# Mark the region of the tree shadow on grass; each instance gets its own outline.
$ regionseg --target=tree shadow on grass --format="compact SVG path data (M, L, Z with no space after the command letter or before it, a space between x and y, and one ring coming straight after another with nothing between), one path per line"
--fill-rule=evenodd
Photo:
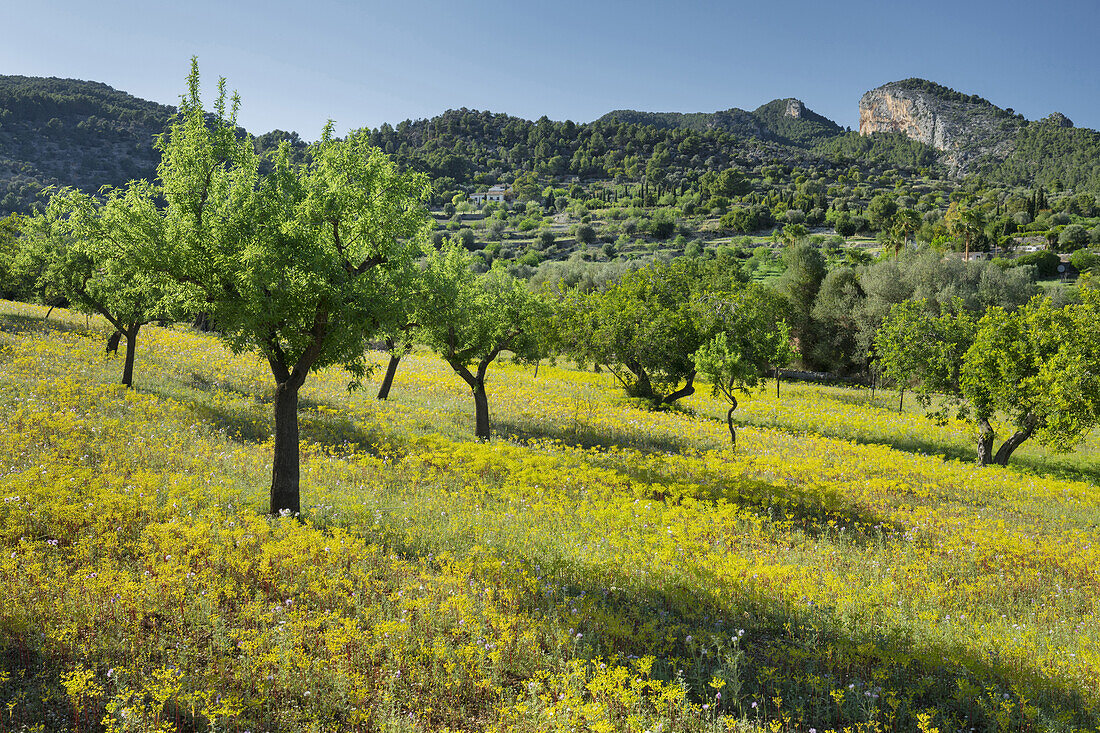
M163 385L140 390L161 398L169 398L184 405L200 420L242 444L260 444L272 439L274 429L272 409L273 400L270 394L259 395L228 385L216 384L192 374L191 383L179 383L175 388ZM315 444L327 447L335 454L358 452L381 456L379 445L392 445L395 439L378 425L364 426L351 420L339 410L340 405L301 396L298 407L299 435L302 444ZM237 407L209 398L216 391L227 391L237 396L242 403Z
M816 604L774 591L774 580L745 575L731 588L729 578L696 565L689 580L662 582L632 571L555 556L554 550L532 556L496 548L539 582L522 584L517 599L523 612L548 623L547 637L559 640L550 655L567 660L573 655L600 663L630 665L642 658L651 658L650 675L665 682L684 682L693 701L762 725L790 716L783 730L832 729L907 731L930 730L1094 730L1100 723L1100 700L1073 681L1041 667L915 632L907 621L897 621L868 604L862 616L832 604ZM443 549L429 545L411 546L396 537L386 537L383 544L413 561ZM448 546L447 551L461 556L465 550ZM918 716L931 716L922 725Z
M792 603L748 579L722 601L713 590L720 581L703 570L693 584L661 587L644 584L626 589L565 582L552 598L556 623L580 634L579 654L601 658L655 656L654 673L665 680L683 679L698 702L721 705L723 712L749 715L765 712L774 718L776 697L784 701L782 712L799 714L804 725L836 729L876 720L887 730L919 730L917 714L929 712L941 730L994 730L1042 728L1054 721L1090 729L1100 724L1098 704L1067 680L960 646L920 640L906 627L868 621L862 631L834 607ZM573 578L592 577L596 569L574 568L565 572ZM711 684L715 679L724 681L720 700ZM1026 721L1024 700L1035 709ZM572 608L587 609L579 618Z
M814 431L814 435L856 443L862 445L885 445L899 451L919 455L940 457L946 461L957 461L963 463L976 463L977 446L964 446L957 443L931 437L909 437L856 435L822 426ZM1100 465L1095 463L1083 464L1056 463L1046 456L1017 451L1010 459L1007 467L1028 475L1084 482L1100 486ZM809 432L792 428L776 422L759 421L738 423L742 426L778 430L796 435Z
M73 706L60 682L59 663L52 663L44 657L39 646L39 634L19 633L11 629L4 629L0 635L0 672L6 673L6 682L0 684L0 696L6 703L3 715L7 724L6 730L31 730L34 725L44 724L47 729L56 730L66 729L73 722Z
M521 431L513 426L508 437L519 442L549 438L568 446L599 451L596 456L581 459L596 468L613 471L623 477L625 483L634 487L636 498L679 504L686 500L730 503L771 521L785 521L814 538L838 534L860 544L878 542L892 535L903 533L908 529L860 506L851 504L841 493L821 484L809 487L794 483L781 484L747 476L732 477L704 466L685 468L673 478L647 468L637 468L627 462L612 462L611 454L598 450L623 446L620 441L592 440L563 431ZM678 441L664 441L659 439L650 442L640 441L630 446L651 453L684 453L697 447ZM601 460L601 454L608 456L610 460Z
M532 427L507 418L495 420L494 431L500 438L514 442L521 443L544 440L551 440L573 448L606 450L616 448L632 448L651 453L682 453L697 447L687 440L669 435L647 435L642 433L617 431L611 432L605 429L597 429L584 425L574 426Z
M0 636L0 672L7 674L7 681L0 684L0 700L4 701L2 731L68 731L101 731L106 729L105 712L109 696L95 695L80 699L72 698L62 683L62 676L73 671L74 661L77 668L90 664L98 680L111 676L102 661L88 658L73 660L64 653L50 654L41 640L41 633L21 634L5 630ZM177 702L169 700L161 707L162 720L171 722L170 728L180 733L194 733L210 730L209 722L195 715Z
M815 434L865 445L887 445L897 450L915 454L938 456L965 463L974 463L977 458L977 444L961 444L955 441L936 438L934 434L935 423L920 412L909 412L912 416L927 421L929 432L928 437L855 434L825 426L815 428ZM1008 467L1030 475L1085 482L1100 486L1100 464L1093 462L1086 463L1070 462L1048 455L1030 453L1036 444L1030 440L1010 458ZM896 409L883 400L888 391L879 391L873 400L867 390L850 389L843 391L829 391L825 399L871 410L875 409L896 415ZM742 422L738 424L786 431L793 434L807 432L776 421L761 420L753 422ZM1002 435L997 442L998 447L1006 436Z
M103 334L104 330L89 323L84 324L67 322L53 318L48 319L20 314L5 313L0 315L0 332L6 332L16 334L38 334L45 335L59 333L75 333L85 335Z

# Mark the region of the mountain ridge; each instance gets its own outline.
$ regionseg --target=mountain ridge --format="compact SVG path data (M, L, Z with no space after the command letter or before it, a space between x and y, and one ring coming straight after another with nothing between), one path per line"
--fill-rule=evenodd
M588 123L552 122L545 116L536 121L490 112L451 109L429 119L385 124L372 131L372 139L403 163L431 173L446 191L465 190L489 180L509 180L529 170L540 176L640 180L650 156L666 156L671 169L670 184L731 166L744 168L771 162L814 165L832 160L890 167L922 168L943 163L955 177L975 173L1008 185L1062 185L1100 190L1100 132L1078 127L1058 112L1035 122L973 94L965 94L927 80L912 78L884 84L862 95L860 133L850 132L793 97L777 98L751 111L735 107L713 112L651 112L615 109ZM99 82L51 77L0 76L0 213L24 212L44 202L48 188L71 185L90 191L154 176L159 157L153 143L175 109L171 106L144 100ZM268 150L282 140L305 147L298 135L275 130L255 137L258 151Z

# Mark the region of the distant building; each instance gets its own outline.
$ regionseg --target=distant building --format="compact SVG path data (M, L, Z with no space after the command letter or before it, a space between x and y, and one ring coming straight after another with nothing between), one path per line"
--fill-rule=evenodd
M511 188L503 185L495 185L486 192L470 194L468 200L472 203L480 205L489 202L503 202L507 200L511 200L514 196Z

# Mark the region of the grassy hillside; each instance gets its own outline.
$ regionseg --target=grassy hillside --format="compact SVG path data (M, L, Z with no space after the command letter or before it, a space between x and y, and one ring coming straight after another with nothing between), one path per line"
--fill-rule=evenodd
M970 448L962 425L934 428L917 415L893 412L895 396L787 385L745 401L737 453L729 451L722 404L700 393L680 412L644 413L620 397L609 376L543 365L539 372L506 364L490 372L488 391L498 441L473 443L470 393L442 362L422 354L403 361L388 403L374 401L372 385L349 395L346 375L334 370L311 377L303 391L303 522L262 517L270 468L270 377L256 356L233 356L211 337L184 330L143 329L133 391L114 386L119 364L103 355L105 328L81 316L0 302L0 710L5 730L443 730L800 730L1090 730L1100 726L1100 543L1100 491L1093 484L1044 476L1045 471L1088 477L1092 460L1026 452L1024 469L979 468L937 454L962 455Z

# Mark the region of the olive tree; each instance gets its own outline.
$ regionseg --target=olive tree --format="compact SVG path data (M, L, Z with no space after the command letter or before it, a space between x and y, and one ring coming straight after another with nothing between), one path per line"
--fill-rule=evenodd
M270 173L261 176L251 142L236 129L237 98L229 106L222 79L213 116L201 107L197 65L193 63L187 92L159 145L163 157L158 172L163 183L169 233L166 256L154 259L155 267L176 279L195 308L205 310L233 351L257 350L267 359L275 381L274 410L275 433L270 512L299 512L298 394L310 371L340 363L352 373L354 385L365 373L364 352L369 338L392 321L399 279L393 274L409 266L429 231L423 203L431 191L424 175L398 172L394 163L370 144L366 133L352 133L344 140L334 139L330 122L319 141L308 148L305 162L294 163L286 144L275 154Z

